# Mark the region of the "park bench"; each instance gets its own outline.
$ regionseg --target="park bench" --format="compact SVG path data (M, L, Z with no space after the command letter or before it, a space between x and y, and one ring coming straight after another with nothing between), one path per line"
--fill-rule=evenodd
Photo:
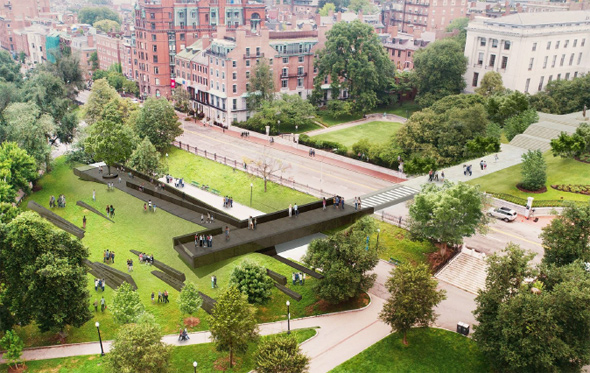
M196 186L194 187L200 188L201 186L199 185L201 184L195 181L191 181L191 185Z
M287 280L286 277L267 268L266 267L266 272L269 277L278 283L282 285L286 285L287 284Z
M181 281L168 275L169 274L156 270L150 271L153 275L169 285L173 288L178 291L181 291L185 284Z
M211 188L210 191L216 195L220 195L221 194L218 190Z
M403 263L399 260L392 257L390 257L389 262L391 264L396 265L394 266L398 266Z
M302 295L288 288L287 287L275 282L274 285L276 287L285 294L297 301L299 301L302 299Z
M212 314L213 309L216 303L216 300L199 291L199 295L203 300L203 302L201 308L206 312L209 314Z

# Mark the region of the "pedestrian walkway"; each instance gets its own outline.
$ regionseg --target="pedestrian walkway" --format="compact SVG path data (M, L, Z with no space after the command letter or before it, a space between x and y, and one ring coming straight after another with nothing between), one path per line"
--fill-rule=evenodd
M383 189L376 192L361 196L361 203L362 207L373 207L376 211L408 200L413 198L413 196L419 192L419 190L403 185L398 184L392 187Z
M226 214L241 220L247 219L251 216L254 217L264 215L265 213L247 206L245 206L234 201L231 208L227 207L223 207L224 203L224 197L196 187L189 183L186 179L184 182L184 187L177 189L185 193L190 196L194 197L213 207L223 210ZM166 183L166 177L159 178L159 182ZM174 188L173 184L167 184Z

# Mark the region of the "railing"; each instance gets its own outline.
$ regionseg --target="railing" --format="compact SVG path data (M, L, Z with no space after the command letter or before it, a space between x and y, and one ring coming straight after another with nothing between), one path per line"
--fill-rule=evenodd
M188 151L208 159L240 170L255 176L262 178L264 178L264 173L252 163L246 163L242 161L238 161L225 156L219 156L215 153L202 148L194 147L178 141L173 141L172 144L180 149ZM324 197L331 197L337 194L312 187L307 184L298 183L291 178L284 178L281 176L271 175L267 175L267 180L319 198ZM181 174L179 177L183 177Z
M264 53L259 53L257 54L244 54L243 57L244 59L255 58L264 58Z
M380 213L374 214L379 217L381 221L386 222L390 224L395 225L399 227L404 229L408 229L409 228L407 218L403 218L402 216L396 216L388 213L382 210Z

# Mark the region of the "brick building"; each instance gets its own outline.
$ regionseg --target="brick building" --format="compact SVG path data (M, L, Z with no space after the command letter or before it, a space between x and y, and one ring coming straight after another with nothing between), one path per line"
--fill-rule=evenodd
M397 0L384 4L384 9L382 13L382 21L385 26L397 26L399 31L407 33L410 26L415 30L430 31L443 30L455 19L467 16L468 0Z
M121 64L121 51L120 44L122 44L122 41L119 35L111 35L103 33L97 33L94 38L96 45L96 51L98 56L99 64L99 68L102 70L107 70L112 64Z
M40 13L46 13L50 12L50 0L0 0L0 15L16 19L30 18L31 19L39 17Z
M245 0L139 0L135 8L135 32L132 43L133 49L133 77L139 84L142 97L153 96L169 96L174 84L176 54L206 35L211 35L219 24L232 28L245 25L256 30L264 25L265 5L257 3L250 3Z
M423 32L420 30L415 30L409 28L407 33L398 32L397 27L393 25L390 29L390 34L381 34L383 45L389 57L394 63L397 70L412 70L414 66L413 59L416 51L427 46L427 45L435 40L435 32Z
M234 122L240 122L249 119L249 113L246 108L247 86L250 76L259 60L263 58L267 60L273 73L276 94L297 94L306 99L313 89L314 70L313 65L314 53L324 45L326 27L322 27L318 30L310 30L274 32L262 27L259 32L253 33L245 27L234 29L228 29L224 26L219 26L214 38L204 37L177 55L175 61L176 83L186 88L193 102L193 108L203 113L212 120L228 125Z

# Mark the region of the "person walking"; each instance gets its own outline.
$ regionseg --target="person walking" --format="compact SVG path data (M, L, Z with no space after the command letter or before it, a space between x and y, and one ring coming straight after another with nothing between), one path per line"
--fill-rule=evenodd
M95 285L95 291L97 291L98 287L99 280L95 278L95 283L94 281Z
M113 264L114 264L115 254L112 250L110 254L110 255L112 263Z
M253 229L253 225L252 216L249 216L248 219L248 230L249 230Z
M152 290L151 297L151 301L153 305L155 298L155 294Z
M444 170L442 171L441 172L441 182L444 182L445 178Z
M101 301L101 312L105 312L104 311L106 307L106 302L104 296L102 296Z
M291 204L290 204L288 209L288 213L289 217L292 217L292 210L293 208Z
M362 198L358 197L358 209L360 210L362 209L361 204L361 199Z
M341 209L344 210L344 207L345 201L344 197L341 197L340 201L341 205Z
M355 195L354 200L355 211L358 210L358 201L356 196Z
M96 201L96 193L94 189L93 188L93 192L92 197L93 201Z
M95 311L96 313L98 310L98 300L95 300L93 303Z
M217 279L216 275L213 275L213 282L214 288L217 288Z
M83 229L86 229L86 224L87 220L85 215L83 218Z
M253 229L256 230L257 226L257 218L255 217L253 221Z
M295 271L294 273L293 271L292 276L292 284L295 285L296 283Z
M158 303L161 303L162 301L162 292L160 291L158 291Z
M215 279L214 277L216 276L212 276L211 279L211 284L212 290L215 286Z
M300 284L303 285L305 284L305 279L306 275L303 271L301 274L302 283Z
M325 197L323 197L322 204L324 212L326 210L326 206L327 202ZM356 197L355 198L356 200Z
M296 203L295 203L293 207L294 213L296 218L297 216L298 218L299 212L298 207Z
M229 228L227 225L225 228L225 235L226 241L229 241L230 237L230 233Z
M201 212L200 221L202 225L204 222L204 216Z

